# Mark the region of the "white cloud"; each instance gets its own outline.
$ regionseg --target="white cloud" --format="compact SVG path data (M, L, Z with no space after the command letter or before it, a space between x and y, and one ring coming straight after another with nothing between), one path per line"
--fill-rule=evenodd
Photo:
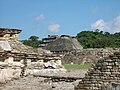
M112 23L112 27L110 28L112 28L114 32L120 32L120 16L118 16L118 17L114 19Z
M34 19L39 22L45 19L45 18L44 14L42 14L38 16Z
M106 22L105 24L104 20L100 19L101 20L97 20L95 23L91 24L91 28L93 29L97 29L104 30L106 27Z
M112 32L110 33L120 32L120 16L117 16L116 18L109 22L105 22L105 21L101 19L96 21L95 23L91 24L91 28L94 29L99 29L103 31Z
M53 33L55 33L59 32L60 26L60 24L56 23L51 23L50 25L49 23L48 30L49 31Z

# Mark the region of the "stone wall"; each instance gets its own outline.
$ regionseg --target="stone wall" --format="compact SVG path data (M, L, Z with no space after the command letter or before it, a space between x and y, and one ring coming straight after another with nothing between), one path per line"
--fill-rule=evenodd
M107 85L102 87L102 90L120 90L120 84L116 83L111 83Z
M18 40L19 37L19 33L22 31L18 29L4 28L0 28L0 40Z
M61 58L55 55L41 55L38 59L34 60L36 59L29 60L31 59L28 59L27 66L25 71L25 75L33 74L38 73L42 73L43 71L47 71L47 72L51 70L56 71L54 70L60 71L58 70L63 68L61 61Z
M3 56L4 57L0 57L0 83L5 83L10 80L14 79L19 78L21 74L22 68L24 65L24 64L19 61L13 61L13 57L9 57Z
M75 86L75 90L103 90L101 89L105 90L101 87L109 85L111 83L120 83L120 52L115 52L114 54L109 56L110 57L102 58L100 60L99 59L97 63L95 63L85 76L82 80L82 82L81 80L77 86L76 88ZM114 90L120 90L120 88L118 89L111 89Z
M6 82L15 78L23 77L23 76L37 73L41 73L41 71L50 69L56 70L56 68L58 72L58 70L63 68L61 64L61 58L55 55L47 54L30 54L22 53L4 52L0 52L0 83L6 83Z
M96 49L98 48L94 49L84 49L84 50L80 52L72 51L74 52L65 53L61 54L63 55L62 62L64 64L72 64L70 63L77 64L87 64L85 63L90 64L95 63L98 59L109 56L110 55L117 51L120 51L120 49L119 48L115 49L111 48L102 49L104 48Z

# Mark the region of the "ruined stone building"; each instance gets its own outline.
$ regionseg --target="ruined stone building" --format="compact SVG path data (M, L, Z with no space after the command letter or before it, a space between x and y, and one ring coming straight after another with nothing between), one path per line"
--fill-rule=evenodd
M0 40L18 40L19 34L21 31L22 30L17 29L13 29L5 28L0 28Z
M54 53L59 54L60 52L60 54L74 51L81 51L83 48L77 40L76 37L72 37L68 35L60 35L62 36L55 35L51 35L53 36L48 35L48 38L44 38L43 41L43 43L38 46L47 50L49 50Z
M38 48L39 49L34 49L31 47L26 46L24 45L20 42L18 37L21 30L17 29L4 28L0 28L0 82L3 82L10 79L14 77L19 78L17 77L23 76L29 74L34 74L32 73L42 70L40 69L50 68L54 69L58 69L62 68L61 62L61 58L55 55L54 55L49 51Z
M109 55L109 57L102 58L100 59L94 64L93 65L92 67L85 76L79 83L75 88L75 90L120 90L120 50L119 52L115 52L113 55Z
M120 50L119 48L115 49L111 48L90 48L88 49L84 49L80 52L73 52L65 54L62 60L63 62L61 63L65 64L63 63L68 64L72 63L75 64L91 64L97 62L98 59L101 58L106 57L114 53L115 52Z
M113 54L116 50L120 50L117 48L118 49L108 48L99 48L99 49L97 48L83 49L82 45L79 45L81 44L77 41L76 37L72 37L68 35L60 35L62 36L54 35L48 35L48 38L44 38L43 41L43 43L39 45L39 48L41 48L49 50L54 53L58 55L63 55L62 62L64 64L86 64L84 63L90 64L94 63L100 58L108 56L111 54Z

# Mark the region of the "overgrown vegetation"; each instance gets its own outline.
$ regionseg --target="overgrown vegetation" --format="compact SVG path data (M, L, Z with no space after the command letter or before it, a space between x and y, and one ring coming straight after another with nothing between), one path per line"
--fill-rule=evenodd
M80 43L81 43L84 48L108 48L106 47L115 48L119 48L120 46L120 32L118 33L110 34L112 33L100 31L98 29L94 31L83 31L77 34L77 38Z
M22 40L22 43L25 45L30 46L36 48L34 47L38 47L39 44L42 43L42 40L37 40L40 38L36 36L29 36L31 37L27 40Z
M92 66L89 64L66 64L64 65L65 69L88 69Z

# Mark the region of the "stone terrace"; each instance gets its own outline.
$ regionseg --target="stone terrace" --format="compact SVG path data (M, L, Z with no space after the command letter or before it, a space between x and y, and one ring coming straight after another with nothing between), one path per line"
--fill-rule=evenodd
M75 90L103 90L102 88L111 84L111 83L115 83L119 84L120 82L120 52L115 52L114 54L109 56L110 57L103 58L99 60L98 61L95 65L92 66L92 67L85 76L79 83L75 88ZM112 90L120 90L120 88L116 89L109 89Z

